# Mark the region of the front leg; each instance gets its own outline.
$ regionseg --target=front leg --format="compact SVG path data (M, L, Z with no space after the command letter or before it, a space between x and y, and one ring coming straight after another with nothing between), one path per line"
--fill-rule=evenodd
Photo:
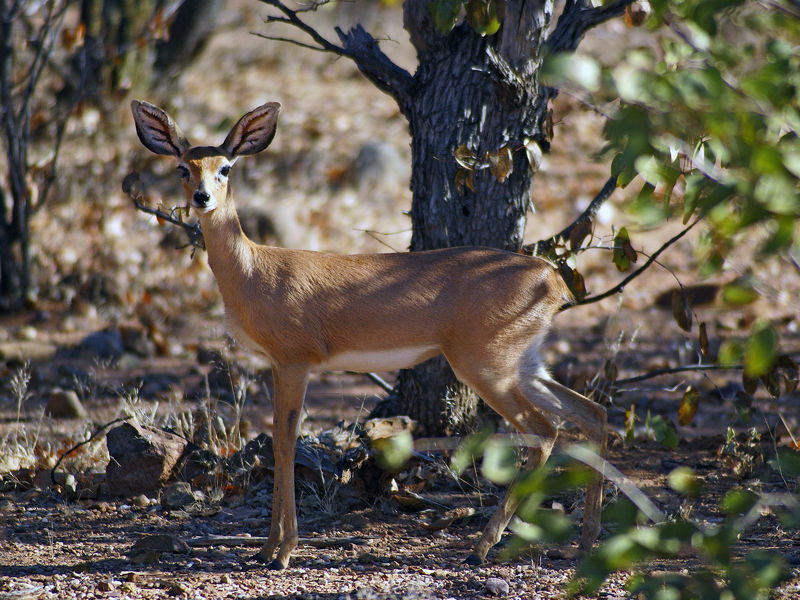
M273 441L275 461L272 515L270 533L267 541L255 558L268 564L270 569L279 570L288 567L290 554L297 547L298 537L295 497L294 466L296 442L298 434L300 412L302 408L308 377L308 370L304 367L273 367L274 393Z

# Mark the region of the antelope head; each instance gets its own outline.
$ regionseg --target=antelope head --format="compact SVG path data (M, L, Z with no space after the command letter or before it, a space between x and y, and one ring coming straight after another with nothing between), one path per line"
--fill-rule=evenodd
M275 134L280 107L279 103L267 103L246 114L236 123L220 146L192 146L174 121L164 110L147 102L134 100L131 105L137 133L142 144L152 152L161 155L174 156L178 161L177 169L181 178L187 202L202 215L225 205L230 193L228 178L231 168L239 156L255 154L265 149L271 142Z

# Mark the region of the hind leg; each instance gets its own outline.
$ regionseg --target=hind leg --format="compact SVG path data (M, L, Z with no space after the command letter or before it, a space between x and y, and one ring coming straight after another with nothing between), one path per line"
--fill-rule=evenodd
M607 446L607 417L605 408L600 405L555 381L542 368L537 368L535 373L525 378L523 388L526 397L542 411L559 416L576 424L585 436L597 445L602 457L606 458ZM584 510L583 524L580 544L585 551L591 548L600 531L600 518L603 490L603 473L596 473L588 485Z
M528 468L535 468L545 463L551 453L557 434L557 428L537 411L533 410L517 390L513 391L499 402L497 397L491 397L479 392L483 399L523 434L532 434L538 437L538 446L528 446ZM493 514L483 531L471 554L466 560L467 564L476 565L482 563L490 549L499 542L504 532L520 503L520 499L511 486Z
M533 386L544 390L559 402L562 408L561 416L575 423L586 437L596 444L603 460L607 455L607 413L605 408L582 395L544 375L535 379ZM590 550L600 531L600 517L603 494L603 473L595 473L587 488L580 546L585 550Z

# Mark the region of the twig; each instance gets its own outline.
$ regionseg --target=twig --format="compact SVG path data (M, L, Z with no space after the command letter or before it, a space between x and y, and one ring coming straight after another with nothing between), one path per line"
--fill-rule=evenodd
M255 34L260 37L294 44L306 48L321 51L326 51L351 59L363 74L379 89L393 96L402 109L408 108L410 90L413 80L411 75L392 61L381 51L377 41L359 25L345 32L336 26L335 30L342 44L341 46L330 41L298 16L299 13L314 10L324 2L313 3L311 8L292 10L280 0L259 0L263 3L275 7L285 16L268 16L265 23L279 23L295 27L310 37L316 45L300 42L286 38Z
M653 523L662 523L665 519L665 515L631 480L603 457L583 446L574 444L563 449L563 453L572 458L585 464L599 473L605 478L613 482L626 497Z
M142 189L143 185L138 173L132 172L124 178L122 185L123 192L129 196L137 209L143 212L157 217L172 224L183 228L186 232L189 239L189 244L194 248L205 250L205 245L201 227L199 223L189 224L174 216L174 211L168 213L160 209L147 206L142 200Z
M383 389L387 393L391 393L395 390L391 385L378 375L372 372L368 372L364 373L354 373L357 374L363 375L371 381Z
M306 23L297 16L299 11L292 10L280 0L259 0L263 3L274 7L281 11L286 17L267 17L266 22L280 22L292 25L305 33L317 43L319 47L314 49L327 51L344 56L353 57L343 48L334 44L321 35L318 31Z
M692 222L677 234L671 238L655 251L642 266L630 274L615 286L604 292L596 295L587 297L577 302L574 306L584 305L600 301L622 291L626 285L646 271L657 259L660 254L687 234L702 218L701 215Z
M618 175L612 175L578 218L560 232L548 239L539 241L533 244L525 245L522 249L525 253L537 255L543 255L551 252L559 240L568 240L571 233L576 227L584 222L593 220L600 208L610 197L617 186Z
M57 483L55 476L56 471L63 459L82 446L89 443L107 428L116 423L126 421L132 418L132 415L128 415L113 420L99 427L87 440L80 442L61 454L51 471L51 483L55 486Z
M288 38L283 37L271 36L257 32L251 32L251 34L266 40L288 43L307 49L323 52L328 52L328 49ZM288 22L287 20L282 22Z
M650 372L624 379L618 379L613 382L615 386L630 384L665 375L687 372L712 371L719 370L740 370L745 367L739 364L735 365L701 364L696 365L689 365L677 367L658 369Z
M217 546L222 545L231 547L252 546L263 546L269 538L260 536L232 536L211 535L188 539L186 542L190 547L200 547ZM346 547L352 545L368 545L374 542L376 538L352 536L353 537L336 537L314 538L303 537L299 538L299 544L319 548L335 548Z

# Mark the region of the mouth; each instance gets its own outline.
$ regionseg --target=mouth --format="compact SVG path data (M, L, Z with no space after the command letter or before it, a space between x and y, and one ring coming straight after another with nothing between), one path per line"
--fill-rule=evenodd
M206 213L211 211L217 208L217 202L212 198L205 202L200 202L193 198L191 202L192 207L200 213Z

